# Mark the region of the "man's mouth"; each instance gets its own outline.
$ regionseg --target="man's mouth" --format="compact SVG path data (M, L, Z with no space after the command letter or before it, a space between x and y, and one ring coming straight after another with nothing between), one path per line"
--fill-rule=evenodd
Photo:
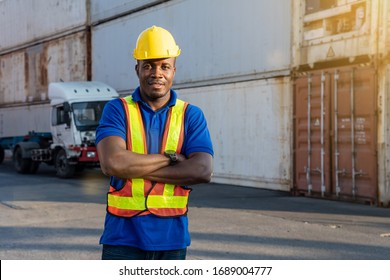
M148 82L149 87L152 89L156 90L160 90L164 87L164 83L156 81L151 81L153 82Z
M152 80L148 81L148 83L149 85L159 87L164 85L165 84L161 81Z

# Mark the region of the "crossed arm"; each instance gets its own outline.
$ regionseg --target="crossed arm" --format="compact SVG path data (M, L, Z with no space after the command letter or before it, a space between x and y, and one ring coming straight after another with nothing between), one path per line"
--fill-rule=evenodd
M192 153L187 158L179 154L179 159L176 165L171 166L169 158L161 154L137 154L126 149L126 143L121 137L115 136L110 136L101 140L98 144L97 148L100 162L103 173L109 176L115 176L119 178L141 178L153 181L161 182L180 185L191 185L201 183L206 183L210 181L212 173L213 159L211 155L207 153L201 152Z

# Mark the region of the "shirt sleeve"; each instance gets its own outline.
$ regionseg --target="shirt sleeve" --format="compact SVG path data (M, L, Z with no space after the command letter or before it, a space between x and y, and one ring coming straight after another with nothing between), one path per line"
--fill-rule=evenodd
M110 136L118 136L122 138L126 141L126 128L124 110L122 105L122 101L118 98L110 101L106 104L104 108L103 113L96 131L96 145L104 138Z
M214 155L212 143L206 119L203 113L200 108L194 105L188 105L186 114L185 135L185 139L183 147L183 154L187 156L195 152L204 152Z

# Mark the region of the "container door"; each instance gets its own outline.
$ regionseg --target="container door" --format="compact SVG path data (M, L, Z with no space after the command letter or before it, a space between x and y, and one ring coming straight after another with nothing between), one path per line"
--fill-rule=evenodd
M332 118L333 128L333 174L334 194L338 197L349 197L372 201L377 200L377 166L376 137L377 133L376 112L376 96L375 92L376 84L375 71L370 68L358 68L352 69L342 69L334 71L333 112Z
M295 150L294 158L295 178L295 184L294 188L297 192L343 199L362 199L372 202L377 200L377 181L376 124L376 82L375 71L370 68L355 68L349 67L318 72L310 72L305 76L297 79L295 85Z
M330 116L329 112L330 92L330 74L323 72L314 72L296 80L295 87L295 164L294 164L296 180L296 188L300 191L306 192L310 194L314 193L324 195L331 192L330 153L329 155L330 145Z

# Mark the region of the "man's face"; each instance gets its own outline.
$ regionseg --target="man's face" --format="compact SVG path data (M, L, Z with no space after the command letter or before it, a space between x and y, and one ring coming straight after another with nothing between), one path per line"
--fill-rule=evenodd
M167 58L163 59L158 59L137 61L139 62L136 66L136 71L139 79L141 95L145 98L150 101L157 101L158 99L168 101L170 96L169 94L172 84L176 69L175 66L175 58Z

